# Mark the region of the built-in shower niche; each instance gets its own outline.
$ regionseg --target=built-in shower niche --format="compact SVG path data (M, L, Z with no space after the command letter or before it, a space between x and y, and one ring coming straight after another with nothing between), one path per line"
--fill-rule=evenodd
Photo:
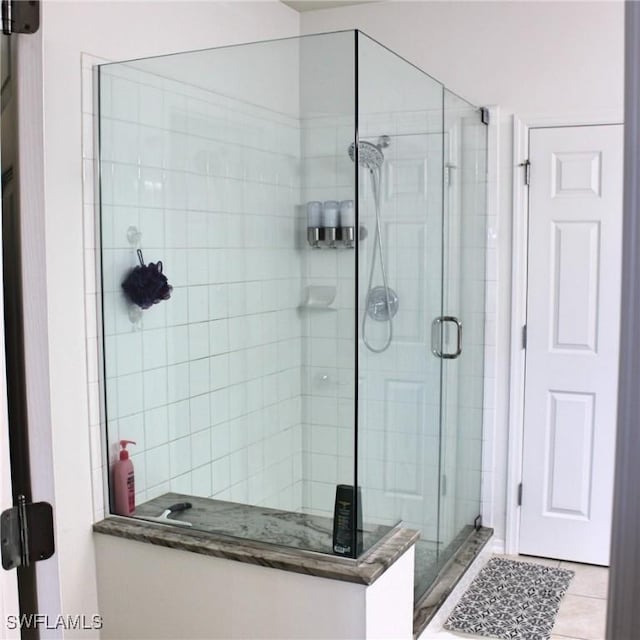
M135 473L135 518L162 518L171 526L332 554L335 500L338 484L358 488L351 527L354 541L363 530L362 555L399 525L420 530L417 597L428 588L433 577L459 545L479 513L484 283L484 210L486 131L477 109L446 91L443 85L360 32L349 31L176 54L99 66L100 218L105 401L109 468L118 461L119 440L128 440ZM170 297L142 310L124 299L121 282L139 262L138 250L161 269L172 288ZM433 321L455 315L465 327L461 356L445 360L456 337L431 333ZM353 219L347 217L309 224L308 203L352 203Z

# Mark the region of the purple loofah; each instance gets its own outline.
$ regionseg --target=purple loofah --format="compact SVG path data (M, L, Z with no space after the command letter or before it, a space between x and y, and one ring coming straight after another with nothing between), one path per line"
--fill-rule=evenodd
M172 287L168 282L166 276L162 273L163 265L161 261L154 263L144 264L143 258L141 250L136 251L141 264L131 269L122 283L122 287L128 299L133 303L144 309L149 309L152 305L164 300L168 300L171 295Z

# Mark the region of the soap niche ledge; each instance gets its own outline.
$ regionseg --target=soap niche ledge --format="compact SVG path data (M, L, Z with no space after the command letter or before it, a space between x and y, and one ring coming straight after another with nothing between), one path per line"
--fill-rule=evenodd
M304 292L304 298L298 309L308 311L322 311L337 312L336 308L331 306L334 302L337 294L337 290L335 286L319 285L310 285L305 287Z

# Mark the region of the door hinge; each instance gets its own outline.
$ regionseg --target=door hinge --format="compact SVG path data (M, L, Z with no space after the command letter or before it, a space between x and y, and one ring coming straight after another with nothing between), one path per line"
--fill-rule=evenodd
M522 506L522 501L523 485L521 482L518 486L517 493L517 506Z
M443 474L441 477L441 496L445 496L447 491L447 479L446 475Z
M50 558L55 552L53 521L53 509L47 502L27 503L24 495L19 495L18 500L18 505L3 512L0 516L0 542L2 567L7 570L22 566L27 567L34 562Z
M38 31L40 24L40 4L39 0L1 0L1 6L2 34L9 35L17 33L22 34L32 34Z
M481 107L480 112L481 122L486 125L489 125L490 121L490 116L489 109L485 107Z
M527 348L527 325L525 324L522 328L522 348L525 349Z
M453 170L457 168L456 164L447 163L444 167L444 177L445 185L450 186L453 182Z
M529 160L528 159L517 165L524 168L524 182L525 186L529 186L530 184L530 170L531 164Z
M474 528L477 532L478 531L482 528L482 515L480 514L475 518L474 523Z

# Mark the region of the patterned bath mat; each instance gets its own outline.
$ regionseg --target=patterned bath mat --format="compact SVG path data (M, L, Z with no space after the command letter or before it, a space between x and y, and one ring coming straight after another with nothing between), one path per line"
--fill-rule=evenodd
M573 571L548 567L543 565L494 558L487 563L466 591L445 624L447 630L509 640L548 640L562 599L574 574Z

